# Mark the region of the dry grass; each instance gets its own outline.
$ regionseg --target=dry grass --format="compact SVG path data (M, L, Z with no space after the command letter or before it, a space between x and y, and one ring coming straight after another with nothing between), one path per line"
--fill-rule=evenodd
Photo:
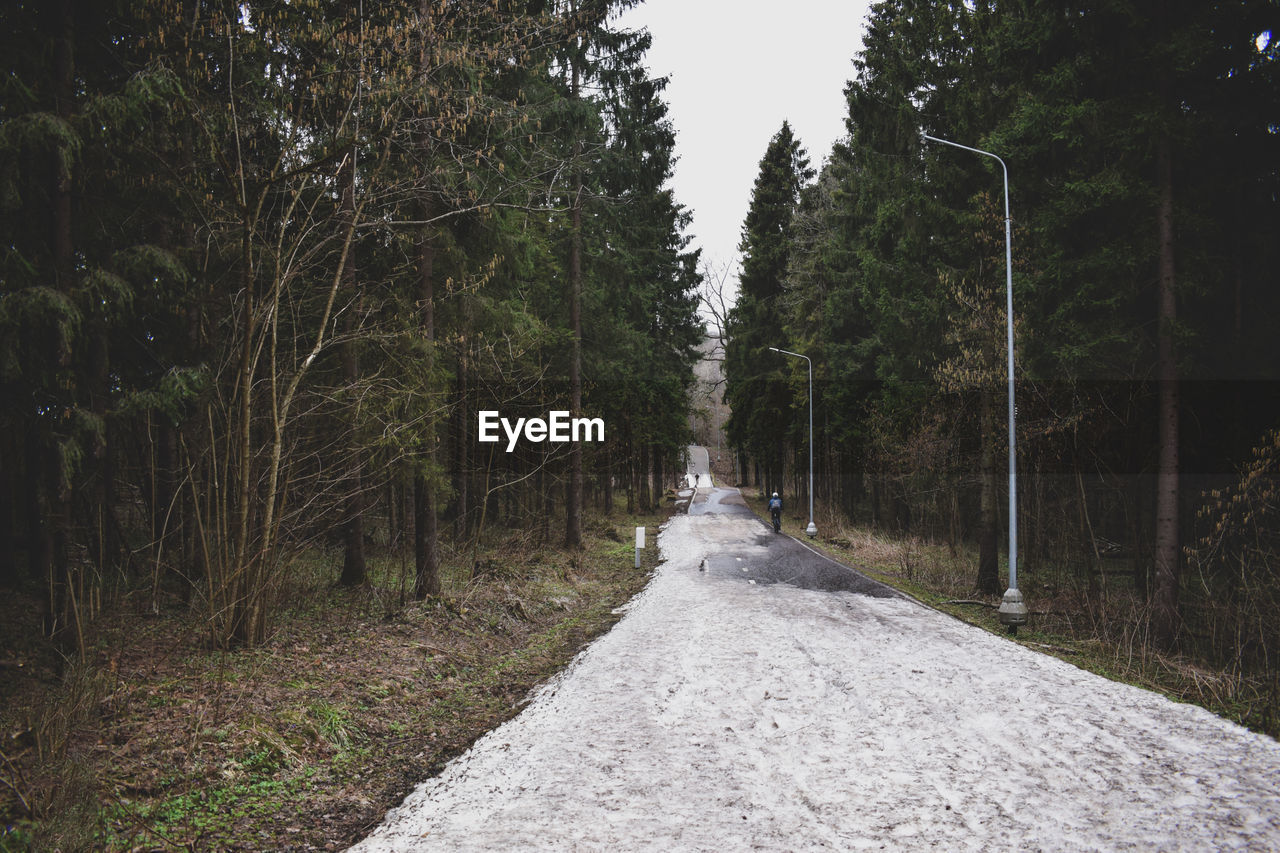
M452 555L442 600L402 604L402 563L388 557L375 559L372 585L352 591L331 586L341 554L313 554L293 567L291 603L268 642L253 651L221 652L211 648L201 624L177 602L160 618L118 611L95 624L88 666L59 668L55 659L3 672L3 760L0 765L0 828L0 849L319 850L343 848L358 839L412 788L485 732L520 710L532 688L566 664L580 647L619 618L612 611L642 587L649 572L632 568L632 552L609 526L596 524L582 553L533 548L518 535L487 548L478 577L464 555ZM655 562L656 549L646 550L648 568Z
M976 576L976 557L963 550L954 552L949 546L924 540L918 537L896 537L869 527L853 525L836 519L826 519L826 527L831 533L822 537L827 545L840 553L843 558L880 578L931 591L938 596L948 598L971 594Z

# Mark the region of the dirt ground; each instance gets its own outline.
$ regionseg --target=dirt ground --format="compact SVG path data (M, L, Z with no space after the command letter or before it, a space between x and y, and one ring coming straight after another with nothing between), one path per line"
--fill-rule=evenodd
M426 602L402 601L394 582L351 590L324 581L296 583L269 642L253 650L219 651L211 647L198 615L175 600L158 616L142 615L123 605L95 621L85 660L62 658L41 642L34 600L18 594L0 603L0 850L339 850L363 837L416 784L436 772L474 740L524 707L529 690L566 665L578 650L617 621L616 609L642 588L656 560L656 548L647 549L643 569L634 569L629 523L659 523L651 518L593 526L580 554L545 548L504 551L481 563L479 578L447 584L444 598Z

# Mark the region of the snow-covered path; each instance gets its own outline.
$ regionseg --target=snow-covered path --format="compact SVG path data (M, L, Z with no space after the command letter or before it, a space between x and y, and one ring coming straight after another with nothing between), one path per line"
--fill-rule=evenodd
M676 517L659 536L665 562L613 631L593 644L519 716L485 737L407 799L357 851L461 850L706 851L766 850L1280 850L1280 745L1196 708L1098 677L902 599L765 586L700 570L702 557L732 549L747 554L761 526L751 517L708 514Z

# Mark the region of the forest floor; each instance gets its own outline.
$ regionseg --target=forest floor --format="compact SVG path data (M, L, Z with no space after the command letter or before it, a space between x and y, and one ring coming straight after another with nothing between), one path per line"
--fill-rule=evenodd
M656 547L644 551L642 569L633 568L633 526L647 524L652 537L665 515L589 521L581 553L511 542L487 553L474 580L447 575L442 598L418 603L405 595L407 567L374 551L370 584L357 590L334 587L341 550L312 555L294 573L288 601L268 642L252 650L219 651L211 647L198 615L175 599L159 616L144 615L126 601L94 621L84 660L62 660L39 641L36 601L17 595L0 603L0 850L335 850L360 840L416 784L439 770L481 735L521 711L531 689L565 666L581 647L620 619L617 609L643 587L657 562Z

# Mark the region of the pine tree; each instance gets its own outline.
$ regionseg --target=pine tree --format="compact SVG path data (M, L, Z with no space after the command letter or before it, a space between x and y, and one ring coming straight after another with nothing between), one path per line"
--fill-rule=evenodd
M617 455L631 463L637 446L649 448L651 466L675 465L689 439L684 412L701 328L696 316L697 253L687 251L689 214L676 203L668 187L674 166L675 137L661 95L667 81L649 79L639 68L633 68L611 80L603 106L608 138L601 164L601 188L606 199L595 218L605 229L595 240L611 249L590 259L592 277L601 284L589 295L587 332L594 343L587 360L596 384L590 397L593 409L610 413L609 421L628 423L631 447L618 447ZM637 49L647 49L647 34L636 42Z
M726 429L731 443L743 454L764 465L766 490L781 490L781 441L788 428L789 393L780 378L784 358L767 348L784 344L781 296L791 248L793 215L802 188L813 176L806 154L786 121L772 138L761 161L739 245L742 258L738 300L728 316L725 364L727 380L726 399L733 411Z

